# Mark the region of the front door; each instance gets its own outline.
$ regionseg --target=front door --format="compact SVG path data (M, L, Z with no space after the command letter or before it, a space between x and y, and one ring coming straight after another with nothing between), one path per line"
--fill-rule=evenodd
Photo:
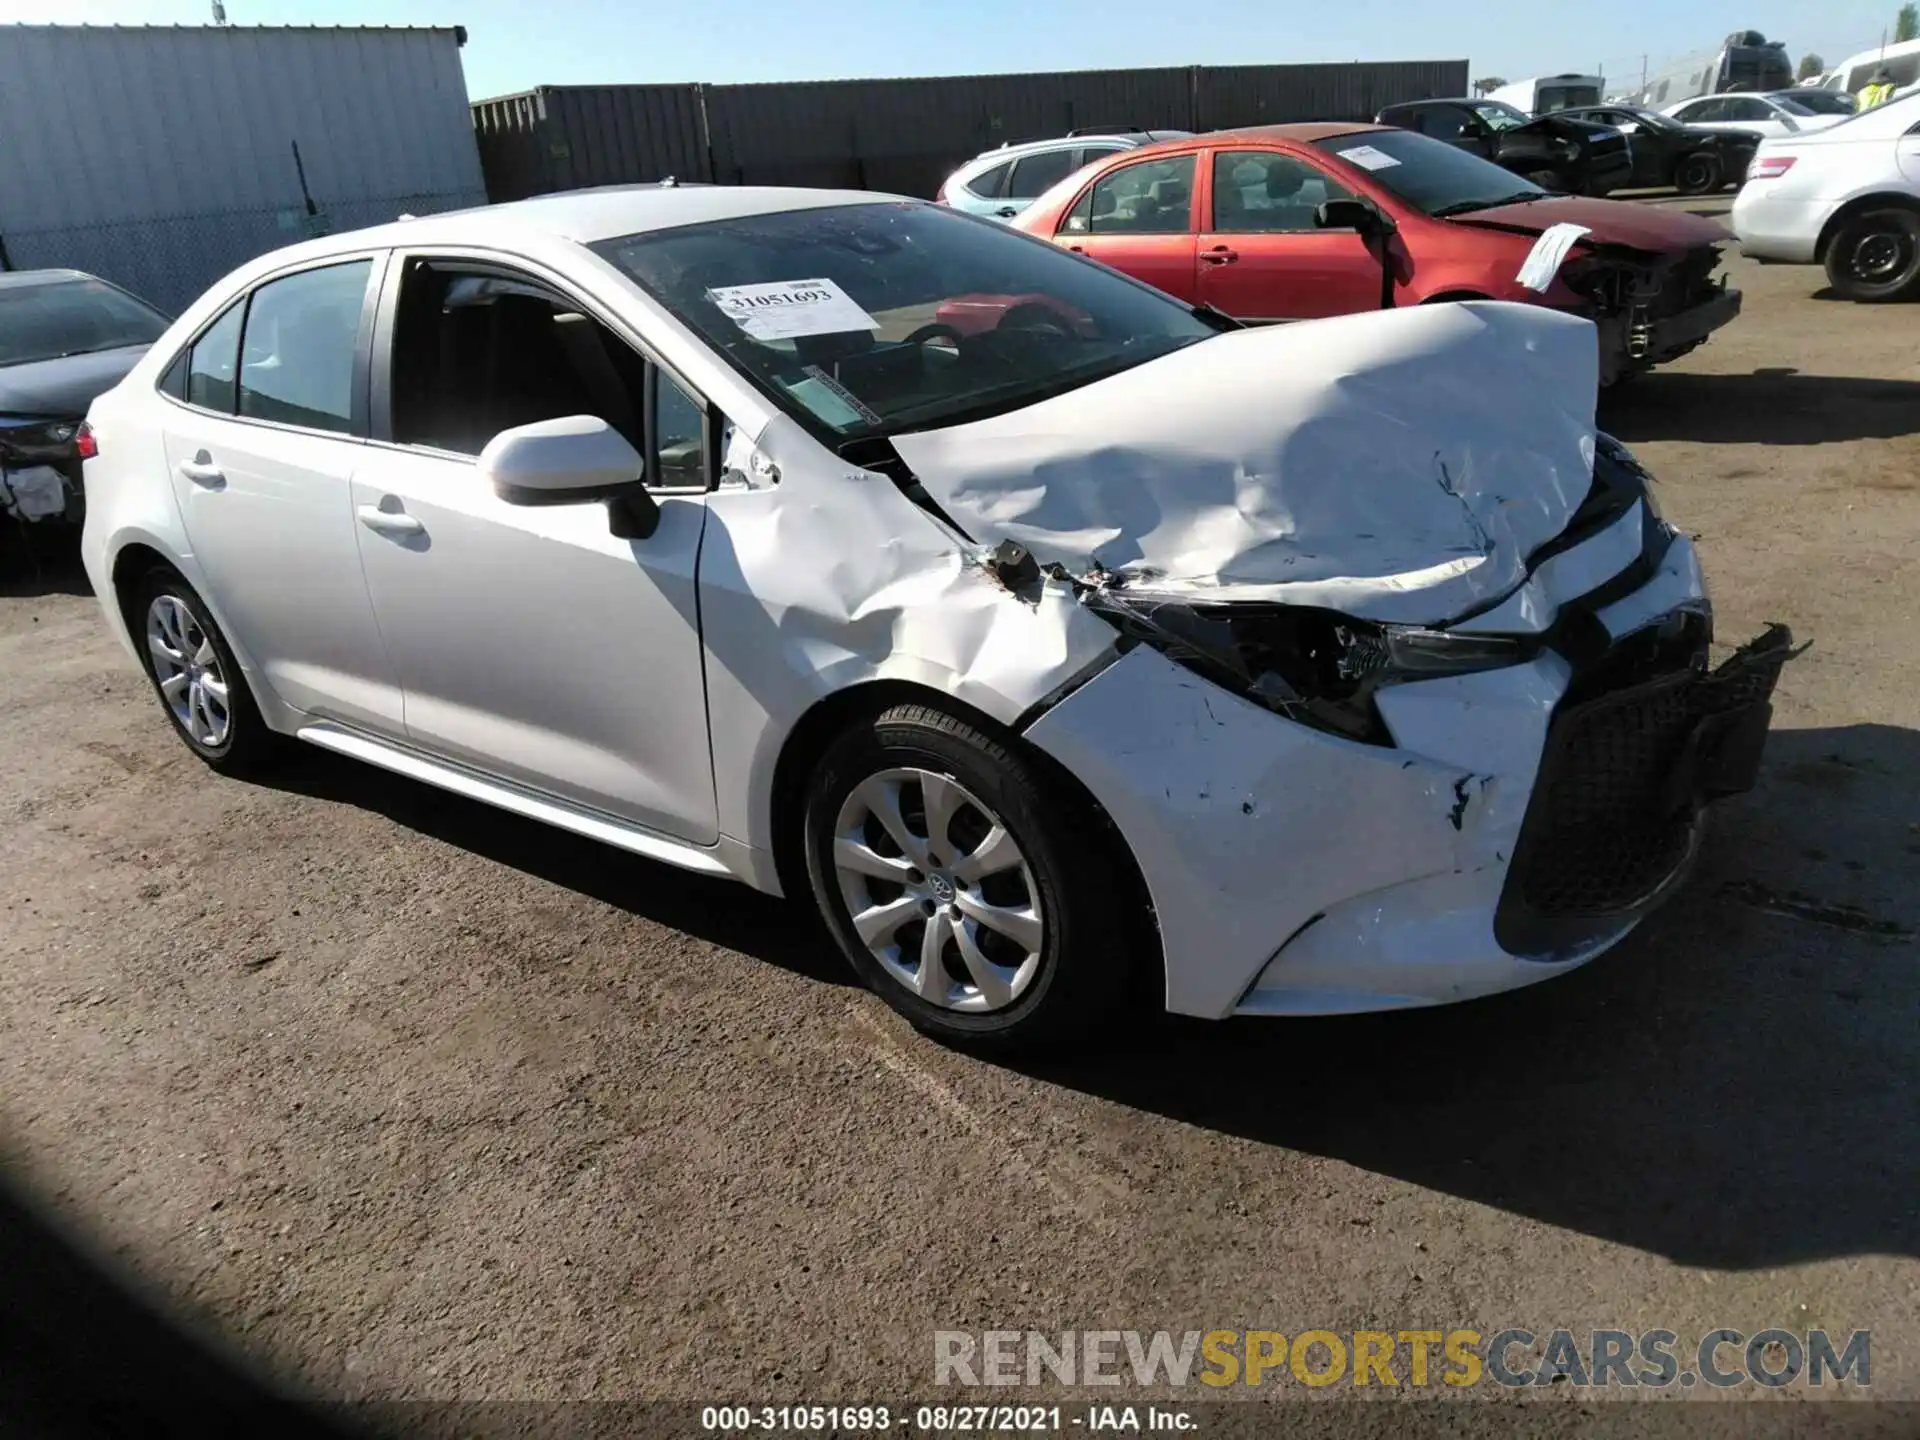
M403 723L397 677L375 622L361 568L349 501L349 477L366 454L364 393L356 406L360 337L372 313L366 297L377 262L363 257L277 276L236 302L201 333L163 385L172 400L163 431L164 454L192 552L220 624L275 695L298 710L397 736Z
M1189 304L1197 302L1194 221L1196 156L1184 154L1126 164L1106 172L1085 191L1063 220L1054 240L1067 248L1106 263Z
M1356 230L1319 228L1316 208L1328 199L1350 198L1352 193L1305 160L1277 151L1214 151L1210 171L1210 226L1198 236L1197 299L1241 320L1255 323L1348 314L1378 308L1381 285L1380 267Z
M713 445L705 403L641 356L586 308L539 278L466 262L415 256L396 262L390 306L391 383L383 404L376 396L376 440L353 477L353 515L375 612L400 671L408 735L422 750L696 844L714 842L717 827L695 581ZM473 459L495 433L514 426L576 414L594 414L627 436L643 454L661 514L656 533L636 541L613 536L605 503L533 508L505 504L482 480Z

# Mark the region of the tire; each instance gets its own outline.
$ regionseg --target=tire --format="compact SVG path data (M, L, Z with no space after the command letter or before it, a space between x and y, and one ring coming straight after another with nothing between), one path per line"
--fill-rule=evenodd
M143 665L163 709L182 740L207 765L221 774L242 775L264 771L285 754L286 742L266 726L230 646L198 595L175 570L158 566L142 578L128 619Z
M1682 157L1674 169L1674 186L1681 194L1690 196L1714 193L1724 184L1724 168L1720 157L1709 152L1696 152Z
M1151 921L1134 898L1131 864L1103 819L1011 743L939 709L913 703L896 707L848 729L824 754L807 789L803 820L808 881L832 935L863 982L919 1029L945 1042L1001 1051L1061 1051L1107 1029L1133 1007L1137 956ZM1000 862L981 874L966 863L989 853ZM990 907L1007 929L973 918ZM897 840L883 812L908 832ZM940 945L929 961L929 931Z
M1861 211L1843 220L1830 238L1825 251L1825 268L1832 289L1848 300L1870 303L1892 302L1920 295L1920 211L1894 206Z

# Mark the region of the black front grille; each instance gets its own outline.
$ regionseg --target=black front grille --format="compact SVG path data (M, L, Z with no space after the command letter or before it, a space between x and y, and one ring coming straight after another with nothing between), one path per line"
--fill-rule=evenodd
M1496 918L1496 937L1508 952L1532 956L1564 951L1652 905L1683 873L1692 854L1701 804L1717 792L1711 756L1700 752L1719 735L1709 717L1744 718L1765 726L1764 708L1790 649L1790 635L1776 628L1711 673L1695 662L1646 678L1648 654L1610 657L1577 686L1553 723Z

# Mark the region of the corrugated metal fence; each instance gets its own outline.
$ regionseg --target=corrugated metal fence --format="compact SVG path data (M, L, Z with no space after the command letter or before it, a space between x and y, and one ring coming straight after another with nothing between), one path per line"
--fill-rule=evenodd
M1456 61L1169 68L771 84L551 87L478 103L472 109L489 196L497 201L581 186L675 178L726 183L844 186L929 196L958 163L998 144L1102 125L1199 130L1308 119L1366 120L1388 103L1466 92L1469 63Z
M247 259L322 230L338 231L485 201L455 30L263 27L0 26L0 242L11 268L74 267L100 274L170 311L183 307L218 277Z

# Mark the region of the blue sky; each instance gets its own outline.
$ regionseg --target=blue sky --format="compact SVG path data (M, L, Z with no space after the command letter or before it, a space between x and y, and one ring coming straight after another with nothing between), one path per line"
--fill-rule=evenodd
M1637 77L1644 54L1652 63L1712 48L1731 30L1755 28L1786 41L1795 56L1812 48L1832 63L1873 44L1892 22L1899 0L1828 0L1819 6L1776 0L1728 0L1724 7L1659 0L1615 0L1604 6L1554 5L1535 0L1345 0L1310 5L1273 0L1208 0L1199 6L1159 0L840 0L802 5L788 0L685 0L679 4L624 0L227 0L229 20L238 24L465 24L471 37L463 59L473 99L549 84L691 80L748 81L1215 63L1468 58L1473 72L1514 78L1604 65L1606 74ZM0 21L115 23L205 23L211 0L0 0Z

